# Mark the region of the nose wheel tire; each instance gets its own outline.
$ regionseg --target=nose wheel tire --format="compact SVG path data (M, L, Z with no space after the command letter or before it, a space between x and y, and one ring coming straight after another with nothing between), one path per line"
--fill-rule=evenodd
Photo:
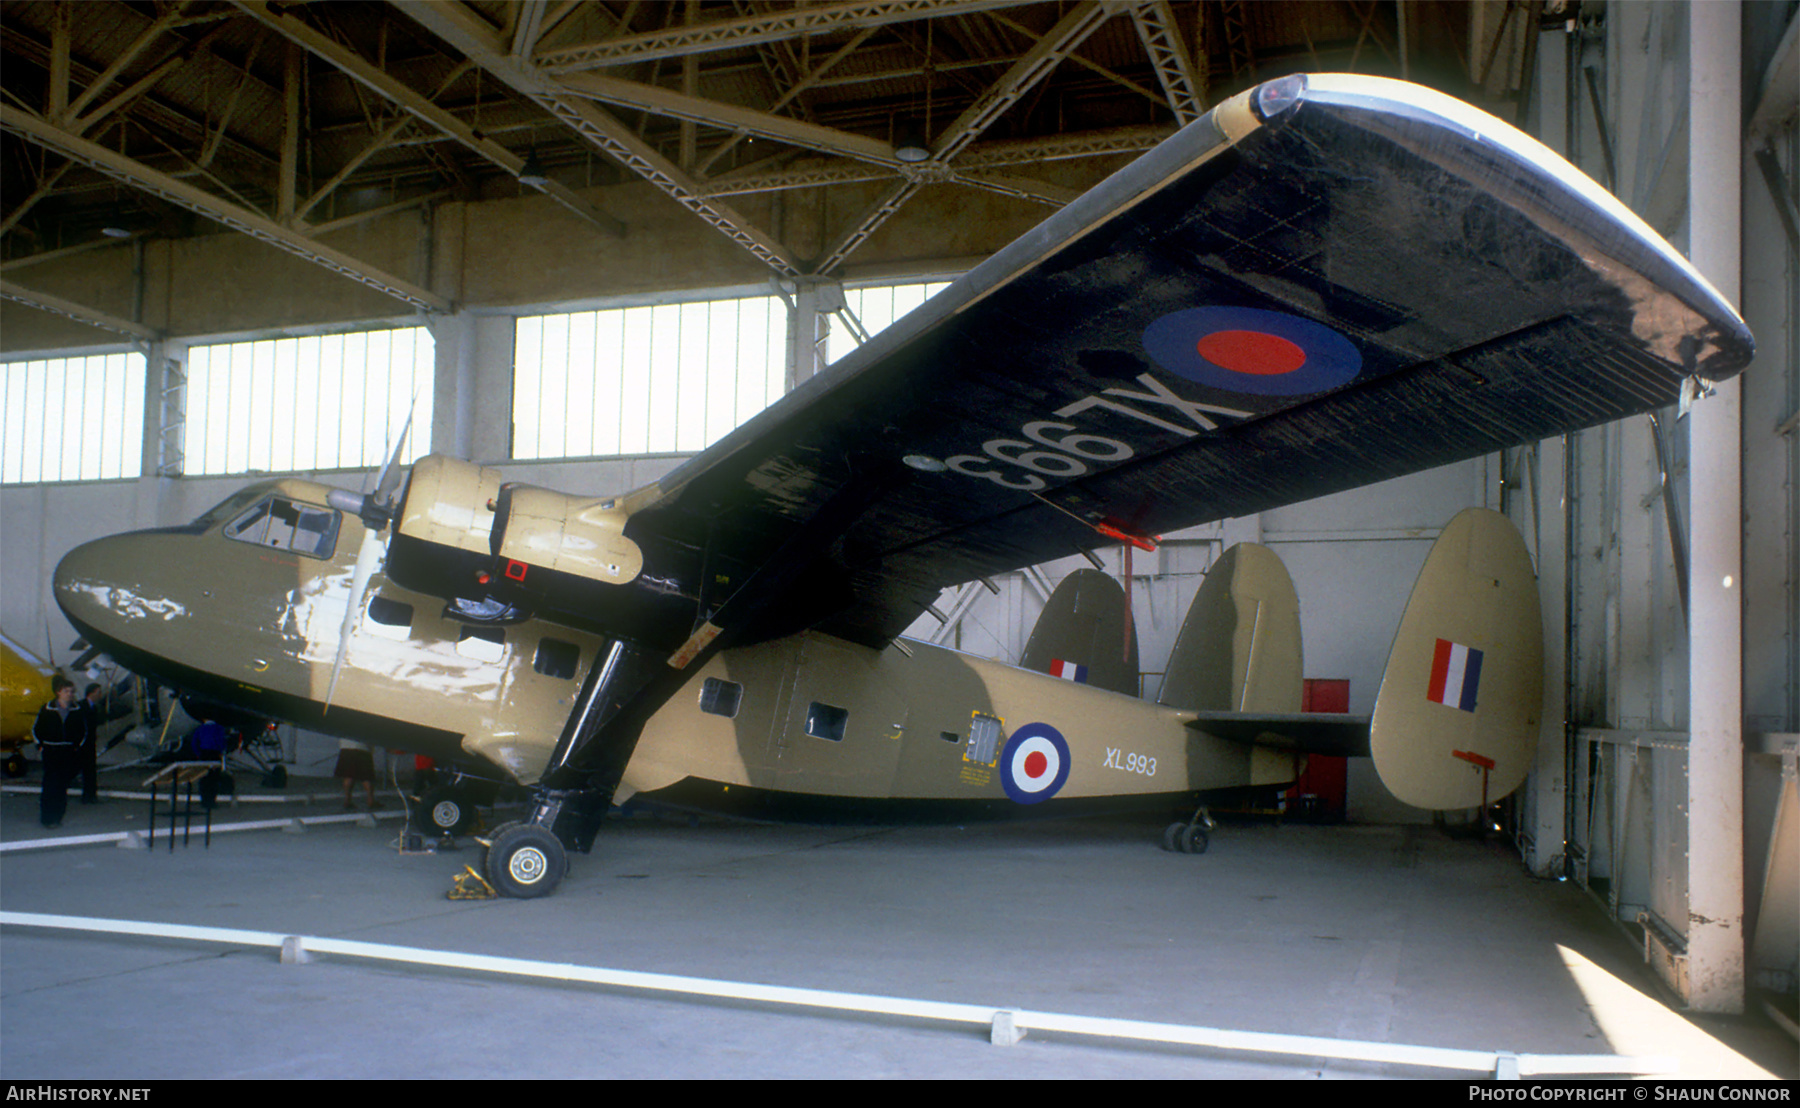
M446 834L461 835L472 829L478 820L476 808L461 791L448 787L439 787L427 790L419 800L419 807L414 814L414 820L419 830L434 837Z
M562 844L550 831L533 824L511 823L498 828L490 840L484 864L485 874L490 884L503 895L519 898L533 898L546 895L554 890L568 871L568 856Z

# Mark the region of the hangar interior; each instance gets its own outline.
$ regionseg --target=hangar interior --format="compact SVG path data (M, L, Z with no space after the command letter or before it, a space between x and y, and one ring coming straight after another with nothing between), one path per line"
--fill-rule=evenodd
M615 0L358 4L199 0L8 0L0 10L6 100L0 104L0 351L7 389L0 494L0 629L66 659L73 635L47 585L63 553L105 533L186 523L264 473L286 470L365 488L407 414L421 412L408 446L473 459L529 484L605 495L645 486L885 321L882 291L951 280L1225 97L1286 73L1344 71L1404 78L1441 89L1517 125L1582 168L1688 256L1739 309L1758 341L1753 366L1691 408L1579 432L1414 476L1172 535L1129 568L1146 694L1153 695L1182 616L1211 563L1235 541L1267 543L1290 568L1301 600L1307 678L1347 682L1348 711L1369 712L1407 595L1438 530L1464 506L1505 511L1537 560L1548 668L1537 769L1504 811L1505 829L1533 874L1576 881L1632 936L1673 994L1696 1011L1793 1010L1800 945L1800 429L1799 271L1796 2L1690 4L1581 0L1186 2ZM695 311L722 300L761 304L776 324L752 339L741 329L655 372L700 382L601 386L598 366L546 374L546 328L593 339L608 312L638 309L655 335L694 329ZM1075 556L946 594L913 636L1015 661L1054 583L1088 562ZM427 369L377 386L323 371L368 332L403 333ZM1352 822L1423 822L1353 760L1346 806ZM108 443L51 436L58 399L80 391ZM316 362L231 376L230 358L284 339ZM755 344L763 390L725 417L707 414L707 397L742 390ZM575 431L565 412L618 412L650 430ZM329 427L339 455L294 446ZM1119 547L1097 556L1122 577Z

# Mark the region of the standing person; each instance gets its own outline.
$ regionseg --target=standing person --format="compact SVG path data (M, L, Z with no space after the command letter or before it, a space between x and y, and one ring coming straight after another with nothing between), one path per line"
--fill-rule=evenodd
M99 803L97 780L98 727L101 720L102 686L98 683L91 683L86 687L80 706L87 718L88 733L80 752L80 769L82 784L81 803L89 805Z
M369 810L378 810L381 806L375 798L373 789L374 775L374 764L370 748L364 744L347 739L340 739L338 756L334 773L343 782L344 796L344 810L352 812L355 808L352 797L354 784L360 781L364 787Z
M75 704L74 684L60 675L52 679L53 700L40 710L33 733L42 755L44 773L40 801L40 822L47 828L60 827L67 805L67 787L79 768L80 747L89 734L87 713Z

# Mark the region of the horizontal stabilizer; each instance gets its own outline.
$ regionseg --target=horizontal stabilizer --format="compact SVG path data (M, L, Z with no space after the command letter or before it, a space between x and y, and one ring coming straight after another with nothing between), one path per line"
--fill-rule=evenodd
M1428 809L1471 808L1507 795L1522 783L1534 759L1542 700L1543 644L1537 584L1529 554L1513 524L1498 512L1470 508L1456 516L1440 535L1422 569L1398 629L1373 712L1369 748L1382 781L1401 802Z
M1370 754L1370 718L1365 716L1331 713L1252 713L1203 711L1187 725L1190 729L1227 740L1306 753L1345 757L1362 757Z

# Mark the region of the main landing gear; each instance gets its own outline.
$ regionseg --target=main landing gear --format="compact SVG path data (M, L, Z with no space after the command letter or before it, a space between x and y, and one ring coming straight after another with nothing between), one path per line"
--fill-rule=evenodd
M1162 849L1166 851L1201 855L1207 851L1209 844L1209 832L1217 825L1204 806L1196 810L1191 820L1173 822L1165 829L1162 840Z
M550 894L569 872L571 853L588 854L647 719L686 681L686 673L666 664L666 654L622 640L615 640L589 670L545 773L532 791L531 813L525 820L501 825L483 839L488 849L482 865L484 878L503 896L529 899Z
M568 872L570 863L567 851L556 835L540 825L516 821L500 825L486 841L487 850L483 865L487 881L501 895L519 898L533 898L550 894Z

